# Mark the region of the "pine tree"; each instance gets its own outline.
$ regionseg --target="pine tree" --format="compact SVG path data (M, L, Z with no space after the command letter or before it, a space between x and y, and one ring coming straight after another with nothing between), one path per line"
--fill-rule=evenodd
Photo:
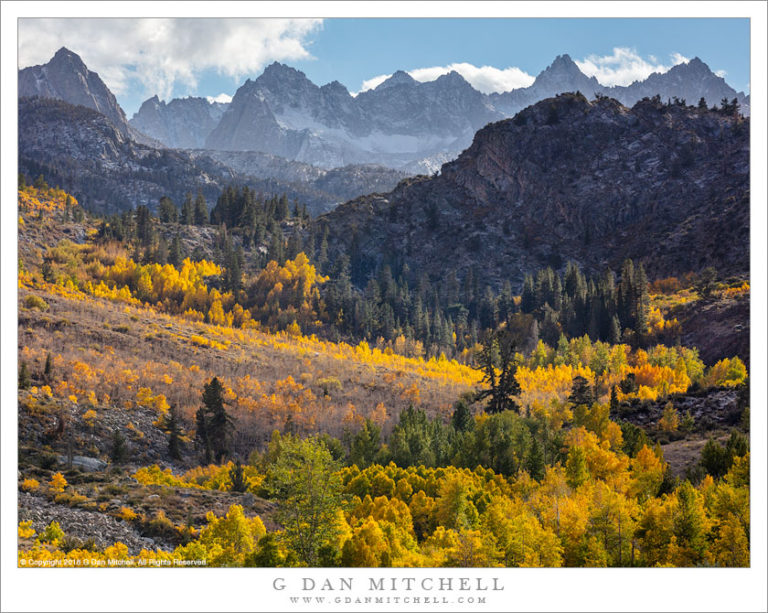
M232 418L227 413L224 406L223 387L216 376L209 383L205 384L202 396L203 405L197 414L198 426L203 425L204 437L203 443L207 443L206 455L211 454L219 464L229 452L229 440L233 424Z
M517 343L512 333L508 328L497 332L489 332L486 336L479 358L480 367L484 374L483 382L487 384L488 388L478 393L477 400L489 398L486 413L496 413L517 408L515 397L520 393L520 387L515 377L518 365L516 357L517 349Z
M521 302L520 306L523 313L530 313L534 311L537 306L536 301L536 295L533 277L526 275L524 280L521 297Z
M244 475L244 470L239 458L237 458L236 463L230 470L229 475L231 482L231 490L235 492L243 492L247 491L248 483Z
M527 457L525 467L531 477L537 480L541 480L544 476L544 470L545 466L541 447L537 439L534 437Z
M160 198L158 206L158 216L161 222L166 223L176 223L178 220L179 212L176 206L169 197L165 196Z
M202 192L198 191L194 204L194 221L195 225L206 225L209 221L209 215L206 202Z
M178 268L181 267L184 257L181 240L179 234L176 234L172 240L168 256L168 263Z
M462 432L471 429L475 423L468 403L466 399L462 398L456 403L452 417L451 423L454 429L458 432Z
M172 459L179 460L181 459L181 449L182 445L181 438L181 432L178 411L175 406L170 407L170 408L167 426L169 433L168 448L169 454Z
M634 328L638 338L642 340L647 334L648 324L648 320L650 309L650 300L648 290L648 280L643 265L639 264L635 270L634 288L635 294L635 304L634 308L635 318L635 324Z
M610 327L610 331L608 339L612 345L616 345L621 343L621 328L619 319L617 315L613 315L611 319Z
M192 194L188 192L186 193L181 212L181 222L186 225L193 225L195 222L195 212Z
M143 205L139 205L136 209L136 229L137 239L145 246L149 246L152 241L152 237L151 214L147 206Z
M206 408L203 406L198 409L196 413L196 434L195 439L199 449L202 451L202 456L203 460L207 465L213 462L213 456L208 428L208 421Z
M52 370L53 366L52 361L52 357L50 352L48 352L46 358L43 375L44 380L48 382L52 379Z
M18 375L18 387L21 391L21 389L27 389L30 387L31 383L26 362L22 360L20 367Z
M119 429L120 428L114 428L112 434L110 454L110 457L113 463L117 465L122 464L125 460L128 454L128 450L125 438Z

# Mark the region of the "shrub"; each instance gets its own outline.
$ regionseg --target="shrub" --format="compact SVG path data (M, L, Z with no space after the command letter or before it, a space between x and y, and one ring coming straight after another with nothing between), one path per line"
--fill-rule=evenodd
M36 534L35 530L31 527L33 522L32 520L27 520L19 523L18 528L18 538L32 538Z
M50 489L55 492L63 492L65 487L68 485L67 481L61 472L56 472L52 477L49 483Z
M32 478L24 479L20 486L23 491L28 492L32 492L37 490L40 485L38 481Z
M120 508L119 517L126 522L134 520L138 517L136 513L131 509L124 506Z
M56 544L62 541L65 535L58 522L52 521L40 536L40 542L49 542L53 544Z
M36 295L29 295L25 300L25 307L32 309L37 309L43 311L47 310L49 307L48 303L43 299Z

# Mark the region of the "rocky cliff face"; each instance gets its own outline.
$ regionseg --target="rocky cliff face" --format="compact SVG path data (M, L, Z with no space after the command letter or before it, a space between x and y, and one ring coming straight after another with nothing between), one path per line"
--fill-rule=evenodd
M749 120L704 110L644 100L630 109L607 97L591 102L581 95L567 94L539 102L510 119L488 125L477 134L471 146L454 161L443 166L441 176L406 180L389 194L361 198L343 205L323 218L331 230L333 241L364 269L372 270L382 263L408 264L411 269L436 277L446 274L446 264L457 271L460 280L471 267L482 282L498 287L505 278L520 285L524 274L548 265L561 268L571 258L588 269L617 268L627 256L644 261L651 277L695 271L712 264L722 272L747 273L749 266Z
M51 184L59 185L75 195L82 204L97 212L108 213L144 204L154 208L161 196L166 195L179 204L187 192L202 191L211 207L227 184L249 185L252 189L265 194L286 194L288 198L306 204L311 215L326 212L341 202L366 193L391 190L405 175L392 169L373 166L353 166L328 171L255 152L233 153L220 152L219 160L212 158L207 151L196 150L182 151L139 144L124 135L106 116L85 107L70 105L62 101L35 97L19 100L19 170L30 176L44 175Z
M698 58L625 87L604 87L593 77L587 77L568 55L562 55L538 75L532 86L498 94L483 95L457 73L446 74L431 82L420 83L403 71L398 71L377 87L354 97L337 81L318 88L302 72L278 63L271 64L255 81L248 80L237 92L218 125L211 127L209 120L185 123L181 117L182 107L169 102L162 116L156 111L158 100L149 99L131 123L170 146L183 142L205 143L205 148L227 151L259 151L326 168L363 163L379 163L411 173L432 173L469 146L476 131L488 123L510 117L531 104L564 92L580 92L590 99L598 95L610 96L629 106L646 97L660 96L662 100L677 98L694 105L703 96L709 105L719 104L722 98L738 99L745 114L749 113L748 97L733 90ZM176 125L179 131L174 135L168 134Z
M168 149L158 149L137 143L124 135L105 115L81 106L74 106L59 100L39 98L21 98L19 102L19 170L33 176L43 173L50 184L59 185L76 196L86 207L106 213L122 210L144 204L154 207L161 196L168 195L179 203L187 191L202 190L207 199L215 199L227 181L234 180L235 176L229 169L208 159L193 162L186 154Z
M354 98L338 81L318 88L299 71L275 62L255 81L248 80L237 92L219 124L206 139L206 148L233 151L261 151L330 169L352 163L377 163L398 167L448 152L453 156L469 143L474 132L489 121L503 117L488 105L485 98L455 72L428 83L419 83L404 73L397 73L374 90L365 92Z
M130 121L131 125L138 130L151 136L171 148L195 149L203 147L207 137L216 126L228 105L223 103L209 102L206 98L194 97L173 100L167 104L156 96L143 103L139 110Z
M135 140L152 144L152 140L130 126L123 111L113 94L96 73L88 69L79 56L62 46L47 64L25 68L18 73L18 97L36 97L58 99L73 105L80 105L98 112L107 117L122 134Z
M719 105L723 98L739 100L742 114L749 115L749 97L731 88L722 77L715 75L706 64L697 57L685 63L675 66L665 73L653 73L647 79L634 82L627 86L603 86L595 78L585 76L568 54L557 56L554 62L539 74L531 86L497 94L490 94L488 98L495 109L510 117L526 107L543 99L567 92L582 92L589 100L598 95L611 97L629 107L644 98L658 95L663 102L677 98L685 101L689 104L696 104L703 96L709 106Z

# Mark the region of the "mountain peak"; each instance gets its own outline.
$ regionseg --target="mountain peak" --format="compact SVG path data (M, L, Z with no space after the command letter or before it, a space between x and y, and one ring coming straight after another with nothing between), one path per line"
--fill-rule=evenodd
M347 88L337 80L335 80L322 86L321 90L340 94L344 94L349 95L349 92Z
M577 65L568 54L564 54L557 56L550 66L549 66L540 74L549 73L581 73L581 72Z
M83 71L87 71L87 67L79 55L73 52L65 47L61 47L54 55L49 62L49 65L59 66L66 65L71 66L77 70Z
M401 70L398 70L391 76L376 87L375 90L385 89L393 86L402 85L414 85L418 82L406 72Z
M436 80L436 82L442 83L455 86L458 85L470 85L466 79L459 73L455 71L451 71L439 76Z
M704 63L699 57L694 57L694 58L685 63L675 66L678 70L682 70L697 75L707 75L710 73L714 74L706 63Z
M276 61L266 67L261 77L265 77L269 79L277 78L281 78L298 79L296 78L306 79L306 75L302 72L290 66L289 66Z

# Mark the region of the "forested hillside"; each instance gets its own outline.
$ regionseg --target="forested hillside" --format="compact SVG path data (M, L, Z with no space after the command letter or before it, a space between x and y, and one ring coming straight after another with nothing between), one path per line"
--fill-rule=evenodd
M729 354L705 361L686 338L678 314L749 302L748 277L728 277L711 268L684 271L674 278L651 275L639 259L588 270L576 263L531 272L519 286L511 276L498 292L448 275L445 284L385 265L360 286L360 262L338 255L334 230L312 221L301 204L234 185L223 188L209 212L204 197L160 198L154 214L146 205L108 218L85 213L75 197L37 177L19 178L19 557L27 566L117 560L123 565L175 565L203 560L214 566L742 566L749 565L749 407L747 355Z

